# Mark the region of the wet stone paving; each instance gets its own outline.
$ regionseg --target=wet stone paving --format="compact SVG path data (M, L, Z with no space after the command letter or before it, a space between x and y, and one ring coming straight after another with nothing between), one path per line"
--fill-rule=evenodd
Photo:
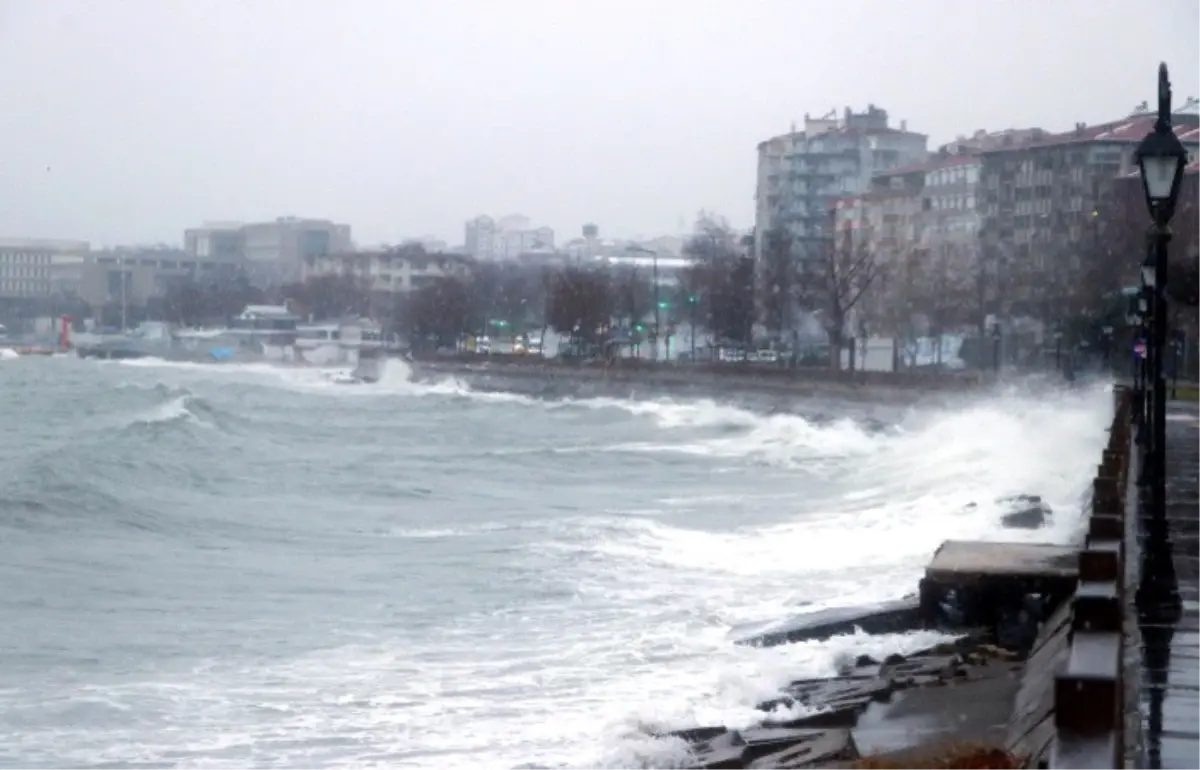
M1200 534L1198 479L1200 472L1200 421L1196 403L1171 403L1168 410L1167 435L1167 510L1170 558L1177 582L1177 595L1143 608L1141 621L1144 665L1141 692L1141 704L1146 768L1195 768L1200 766L1200 587Z

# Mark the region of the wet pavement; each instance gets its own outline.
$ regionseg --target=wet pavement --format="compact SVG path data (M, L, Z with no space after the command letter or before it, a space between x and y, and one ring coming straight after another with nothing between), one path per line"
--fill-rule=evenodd
M1200 416L1195 403L1170 403L1167 426L1167 528L1165 541L1150 527L1143 526L1143 588L1139 592L1139 624L1141 628L1143 668L1140 697L1144 749L1143 766L1151 768L1195 768L1200 766L1200 580Z

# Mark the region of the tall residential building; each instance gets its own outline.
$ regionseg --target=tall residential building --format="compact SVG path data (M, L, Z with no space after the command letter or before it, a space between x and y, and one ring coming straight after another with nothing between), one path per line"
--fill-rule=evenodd
M903 120L898 128L889 126L887 111L870 104L864 113L854 113L848 107L840 117L835 110L822 118L805 117L803 128L764 141L758 145L758 164L754 256L760 261L767 233L777 227L787 228L793 239L793 254L803 284L814 285L818 282L805 279L824 274L823 261L831 233L831 210L835 201L866 192L873 174L884 170L923 162L928 156L926 135L908 131ZM801 304L811 308L819 302L818 297L801 298Z
M510 215L496 220L484 214L465 223L465 248L467 254L481 261L500 259L512 260L528 253L555 250L555 233L550 227L533 227L528 217L521 215Z
M481 215L465 222L465 248L467 254L481 261L486 261L494 258L493 250L495 241L496 225L494 220L486 215Z

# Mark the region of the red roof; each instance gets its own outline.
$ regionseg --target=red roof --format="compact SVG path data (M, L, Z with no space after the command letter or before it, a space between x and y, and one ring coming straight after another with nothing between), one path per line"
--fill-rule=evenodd
M1200 173L1200 158L1192 160L1187 166L1186 164L1184 171L1185 175ZM1135 169L1120 176L1119 179L1136 179L1140 178L1140 170L1135 168Z
M1085 126L1066 132L1045 136L1038 140L984 150L983 154L1003 152L1022 149L1097 142L1113 142L1131 144L1139 142L1153 129L1156 118L1152 116L1134 116L1126 119L1090 126ZM1172 128L1180 140L1186 143L1200 143L1200 127L1193 125L1176 125Z

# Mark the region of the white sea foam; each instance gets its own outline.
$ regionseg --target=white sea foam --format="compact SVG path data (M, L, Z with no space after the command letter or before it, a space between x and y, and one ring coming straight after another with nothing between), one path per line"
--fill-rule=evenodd
M134 418L133 423L143 425L164 424L181 421L185 421L206 428L213 428L212 424L196 413L194 406L194 396L184 394L171 399L143 412Z
M483 402L507 403L533 403L532 399L512 393L475 391L458 379L451 377L430 381L414 381L411 367L401 359L390 359L382 365L380 379L374 383L347 383L348 370L344 367L299 366L269 363L206 363L170 361L149 357L115 362L120 365L148 369L183 372L192 376L238 382L267 387L278 387L297 392L343 398L371 398L401 396L457 396Z

